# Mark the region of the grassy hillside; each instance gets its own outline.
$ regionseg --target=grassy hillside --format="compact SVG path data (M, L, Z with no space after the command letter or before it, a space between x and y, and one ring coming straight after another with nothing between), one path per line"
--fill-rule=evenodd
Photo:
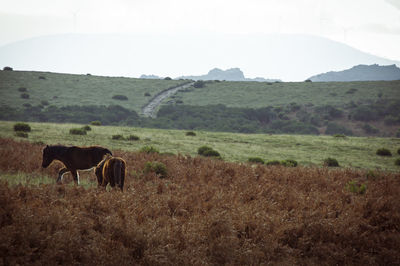
M279 82L275 83L257 82L209 82L202 88L194 88L184 91L179 92L174 97L175 101L180 100L186 105L210 105L221 104L232 107L259 108L269 106L285 106L291 103L296 103L300 105L315 106L331 105L337 107L345 107L349 102L360 103L369 103L374 102L379 99L400 99L400 81L381 81L359 82Z
M68 131L72 128L82 127L82 125L72 124L30 123L32 129L27 140L36 143L75 145L102 145L114 150L117 149L129 151L136 151L145 146L153 146L163 153L184 154L196 156L198 147L205 145L212 147L219 152L224 160L229 161L245 162L251 157L259 157L266 161L292 159L298 161L300 165L317 166L323 166L323 160L329 157L336 158L341 166L345 167L399 171L399 167L394 164L395 160L400 158L396 150L400 148L400 138L392 138L340 137L326 136L290 135L241 134L195 131L196 136L186 136L186 131L178 130L167 130L125 127L101 126L91 126L91 130L84 136L71 135ZM14 122L0 122L0 138L12 138L20 140L25 140L24 138L16 137L13 128ZM121 140L113 140L112 135L121 135L126 138L133 134L141 139L137 141ZM376 155L376 151L380 148L390 149L393 155L392 157L384 157Z
M8 106L16 108L24 108L24 104L29 104L32 106L43 105L44 101L49 105L54 105L58 107L64 106L81 105L119 105L127 109L136 111L140 115L142 106L146 104L155 95L161 91L182 83L182 81L170 80L155 80L117 77L107 77L87 75L62 74L43 72L21 71L0 71L0 106ZM127 97L127 100L119 100L111 98L116 95L123 95ZM21 98L21 93L25 93L29 95L28 99ZM26 88L26 92L20 91L20 88ZM149 96L144 96L147 92Z
M400 200L400 180L398 174L378 171L368 172L357 170L299 167L255 166L202 158L141 153L113 150L114 154L125 159L128 167L124 192L98 190L93 172L82 172L81 179L84 186L72 186L70 174L66 174L62 185L55 185L56 174L60 164L55 162L46 169L40 168L42 145L0 139L0 252L3 265L228 265L400 265ZM143 170L150 161L165 164L168 175L161 179L155 172Z
M350 136L370 136L391 137L400 136L400 81L370 82L300 82L296 83L242 82L226 82L208 81L203 88L191 87L178 93L165 101L159 110L155 119L140 117L142 107L161 91L188 81L155 80L46 73L40 72L0 71L0 120L15 120L64 123L88 123L98 119L103 125L126 125L138 127L216 131L248 133L297 134L344 134Z

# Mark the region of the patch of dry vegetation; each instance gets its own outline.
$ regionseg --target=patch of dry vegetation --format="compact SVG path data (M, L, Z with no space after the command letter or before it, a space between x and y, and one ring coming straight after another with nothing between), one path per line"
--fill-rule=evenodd
M106 192L96 189L64 185L12 186L3 181L0 186L0 263L5 265L106 264L117 265L142 264L148 265L251 264L299 264L303 265L340 264L363 264L400 265L400 174L380 172L368 179L366 172L344 169L340 169L270 166L231 163L207 158L113 151L115 155L126 159L128 170L124 193L117 191ZM54 176L55 182L58 165L53 163L49 169L42 170L40 166L42 146L0 138L0 170L4 173L19 171L35 176L48 175ZM165 164L168 170L168 178L161 179L153 172L142 172L148 161L156 161ZM348 191L345 186L353 180L368 184L366 193L362 195ZM83 177L95 181L94 172Z

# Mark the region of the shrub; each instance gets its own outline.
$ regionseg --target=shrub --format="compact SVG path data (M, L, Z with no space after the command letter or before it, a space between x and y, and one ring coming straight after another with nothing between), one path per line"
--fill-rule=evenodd
M112 138L114 140L124 140L125 139L122 135L118 134L117 135L113 135Z
M248 162L252 163L256 163L263 164L265 163L263 159L259 157L250 157L249 159L248 157Z
M392 156L391 151L385 148L381 148L377 150L376 153L377 155L384 156Z
M331 122L329 123L328 124L325 133L325 134L332 135L338 134L342 134L350 136L354 135L353 134L353 132L345 127L332 122Z
M400 147L397 151L397 152L400 156Z
M386 116L384 119L384 124L387 125L394 125L398 124L400 119L396 117L392 116L388 115L390 116Z
M211 149L212 150L207 150L203 152L205 153L201 154L206 157L220 157L220 153L218 151Z
M212 150L212 148L208 146L202 146L200 147L199 147L197 151L199 155L203 155L207 150Z
M152 146L146 146L142 147L139 151L139 152L148 153L159 153L159 150L156 148Z
M201 80L199 80L197 81L192 85L196 88L203 88L205 86L205 82Z
M368 124L364 124L362 128L367 134L375 134L379 133L379 129Z
M13 71L13 68L8 66L7 66L2 69L5 71Z
M347 94L353 94L358 90L354 88L349 89L346 93Z
M23 99L29 99L30 98L29 94L25 93L23 93L19 96Z
M312 80L308 79L306 80L304 81L306 82L312 82Z
M144 96L148 97L152 95L148 92L147 92L143 94L145 95Z
M42 100L41 103L41 105L45 106L49 105L49 102L46 100Z
M28 138L28 133L21 131L16 131L15 134L15 136L24 138Z
M187 131L185 135L188 136L196 136L196 133L192 131L188 131L188 133Z
M271 161L267 161L266 164L267 165L269 166L274 165L281 165L281 162L278 160L269 160Z
M400 159L399 158L395 160L395 164L396 166L400 166Z
M87 133L87 131L82 128L73 128L69 130L69 133L73 135L86 135Z
M95 121L90 122L91 125L96 126L101 126L101 122L97 120Z
M14 123L13 129L14 127L14 131L30 132L31 130L31 128L29 124L23 123L16 123L15 125Z
M334 135L333 136L333 137L338 138L346 138L346 135L342 134L336 134Z
M41 80L46 80L46 77L42 76L37 77Z
M137 136L135 135L131 135L127 137L127 140L133 141L137 141L141 139Z
M85 126L81 128L84 129L86 131L91 131L91 127L88 125Z
M159 176L159 178L166 178L168 175L166 165L160 162L146 162L144 169L144 173L146 174L150 172L153 172Z
M323 161L324 163L323 165L327 167L339 167L339 164L337 160L333 158L327 157L329 158L327 158Z
M18 91L21 92L26 92L27 90L27 88L23 87L18 88Z
M281 164L286 167L296 167L298 164L298 162L294 160L288 159L289 160L285 160L281 161Z
M123 101L128 100L128 97L124 95L114 95L112 98L112 99L119 100Z
M351 182L350 180L346 187L350 192L360 194L365 194L366 190L366 185L364 184L359 184L357 181L353 180Z
M165 77L164 80L172 80L172 78L170 77Z

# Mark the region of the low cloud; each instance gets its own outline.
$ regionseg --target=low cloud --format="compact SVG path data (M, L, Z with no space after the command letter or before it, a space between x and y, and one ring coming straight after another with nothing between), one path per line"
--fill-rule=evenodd
M400 1L398 0L385 0L386 2L392 5L398 9L400 10Z

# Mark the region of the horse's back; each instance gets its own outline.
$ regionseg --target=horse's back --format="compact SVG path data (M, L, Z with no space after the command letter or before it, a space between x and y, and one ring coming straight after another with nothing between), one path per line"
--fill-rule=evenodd
M112 153L107 149L102 147L96 146L85 147L71 146L73 147L69 147L67 156L69 161L70 161L72 167L76 169L89 169L96 166L103 158L107 153Z

